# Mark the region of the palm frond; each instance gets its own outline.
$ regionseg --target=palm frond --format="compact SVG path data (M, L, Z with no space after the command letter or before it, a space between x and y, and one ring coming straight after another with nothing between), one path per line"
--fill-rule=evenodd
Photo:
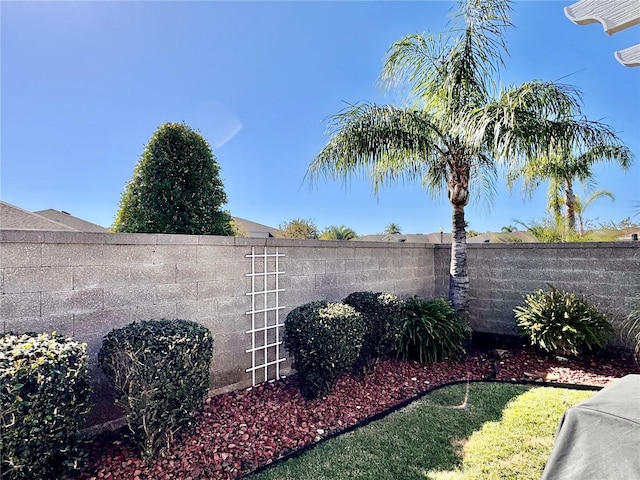
M583 201L577 194L575 200L575 205L576 211L582 213L595 201L602 198L608 198L613 201L615 200L615 195L610 191L601 189L596 191L591 194Z
M445 139L440 133L437 127L424 112L382 105L368 104L358 104L350 107L344 111L330 118L331 139L312 161L307 171L306 178L312 181L320 177L345 180L353 175L371 178L375 194L386 183L398 180L410 180L420 179L429 174L433 165L438 163L442 157L446 155Z
M434 85L434 72L442 63L445 56L445 51L442 46L442 41L436 41L431 34L413 34L404 37L390 46L379 79L379 83L386 88L396 88L406 84L410 87L412 93L419 98L423 96L426 85Z
M558 223L562 216L562 206L564 205L564 201L562 193L563 183L556 178L554 177L549 179L549 186L547 196L548 209L555 219L556 223Z
M503 54L507 53L504 31L511 25L509 20L510 8L508 0L472 0L460 2L460 8L454 18L455 22L447 36L434 37L430 34L415 34L407 36L392 45L388 51L380 78L380 83L387 87L397 87L405 83L409 85L411 93L421 106L434 114L438 112L442 125L455 126L461 113L488 100L490 90L494 88L493 75L503 64Z
M498 166L491 156L483 152L480 152L475 155L476 160L471 164L470 173L470 179L471 197L474 203L486 206L489 210L494 207L494 202L497 192L496 186L499 184L498 177Z
M575 163L589 165L602 161L617 162L623 170L628 170L633 161L633 155L628 147L619 143L614 144L596 145L587 151L576 157Z
M488 91L486 81L492 82L493 74L504 65L503 55L508 53L505 37L505 30L512 25L509 19L511 11L509 0L461 0L459 8L455 17L457 26L452 29L451 33L457 35L461 53L459 60L458 67L454 69L460 80L465 79L469 81L468 85L483 86L482 91Z

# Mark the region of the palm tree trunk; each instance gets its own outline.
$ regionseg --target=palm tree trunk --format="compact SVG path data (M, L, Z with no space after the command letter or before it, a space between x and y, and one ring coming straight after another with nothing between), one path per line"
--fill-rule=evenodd
M579 213L577 214L578 220L579 235L581 238L584 234L584 227L583 218L581 213Z
M466 325L469 326L468 298L469 294L469 279L467 265L467 248L464 209L464 205L453 205L452 228L452 243L450 269L449 299L456 313L461 316Z
M566 231L567 235L575 234L576 230L575 200L575 195L573 192L572 185L571 181L567 180L565 187L565 197L566 219Z

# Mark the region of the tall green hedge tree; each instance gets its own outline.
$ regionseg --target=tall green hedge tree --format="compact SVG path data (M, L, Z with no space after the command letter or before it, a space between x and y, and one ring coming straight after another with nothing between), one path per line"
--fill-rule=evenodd
M143 152L134 170L132 179L126 184L113 227L115 232L215 235L232 235L231 215L221 207L228 201L219 175L220 167L207 141L198 133L183 123L165 123L156 130Z

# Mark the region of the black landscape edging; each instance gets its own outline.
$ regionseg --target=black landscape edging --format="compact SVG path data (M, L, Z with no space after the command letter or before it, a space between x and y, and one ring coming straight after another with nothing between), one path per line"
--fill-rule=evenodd
M267 464L261 466L239 478L244 479L263 472L271 468L282 464L291 459L297 458L319 445L340 436L364 427L376 421L380 420L397 411L408 406L414 402L419 400L431 393L446 387L463 384L480 383L497 383L515 385L528 385L542 387L551 387L564 388L572 390L588 390L599 391L604 387L598 386L527 380L487 380L475 379L473 380L458 380L437 385L419 393L405 400L398 404L360 421L342 430L337 430L322 438L318 441L313 442L290 452Z

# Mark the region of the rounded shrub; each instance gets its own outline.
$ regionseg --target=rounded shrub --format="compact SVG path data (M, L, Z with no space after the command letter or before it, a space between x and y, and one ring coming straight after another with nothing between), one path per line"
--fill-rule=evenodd
M91 389L88 374L88 359L85 345L56 334L7 334L0 336L0 430L2 434L0 444L0 475L3 480L50 479L64 478L72 471L81 467L85 457L80 431L90 409L89 404Z
M353 307L337 302L317 301L302 305L290 311L286 318L283 339L284 346L293 359L292 366L297 373L303 395L308 398L315 398L328 393L341 375L351 369L360 352L365 329L363 317Z
M379 359L392 353L399 337L401 321L401 304L397 296L387 293L367 291L363 292L355 292L349 295L342 302L351 306L362 314L365 325L365 330L361 352L354 366L355 371L366 374L373 372Z
M193 418L200 410L209 388L209 369L213 351L214 340L210 331L198 323L185 320L162 320L135 322L110 332L105 337L98 357L100 366L115 388L116 392L116 402L125 412L131 438L143 457L150 458L156 455L162 447L170 443L176 433L192 424Z
M613 332L613 326L596 307L590 304L583 298L573 293L563 291L549 284L550 291L540 289L524 297L524 304L516 307L514 311L518 327L522 336L528 338L531 344L546 352L557 354L570 354L577 355L581 353L585 347L590 350L594 347L604 348Z
M397 345L397 356L404 360L412 359L421 362L433 362L452 357L460 356L465 353L465 345L467 341L467 332L463 323L452 307L450 303L443 299L424 299L416 296L403 301L403 319L399 339Z

